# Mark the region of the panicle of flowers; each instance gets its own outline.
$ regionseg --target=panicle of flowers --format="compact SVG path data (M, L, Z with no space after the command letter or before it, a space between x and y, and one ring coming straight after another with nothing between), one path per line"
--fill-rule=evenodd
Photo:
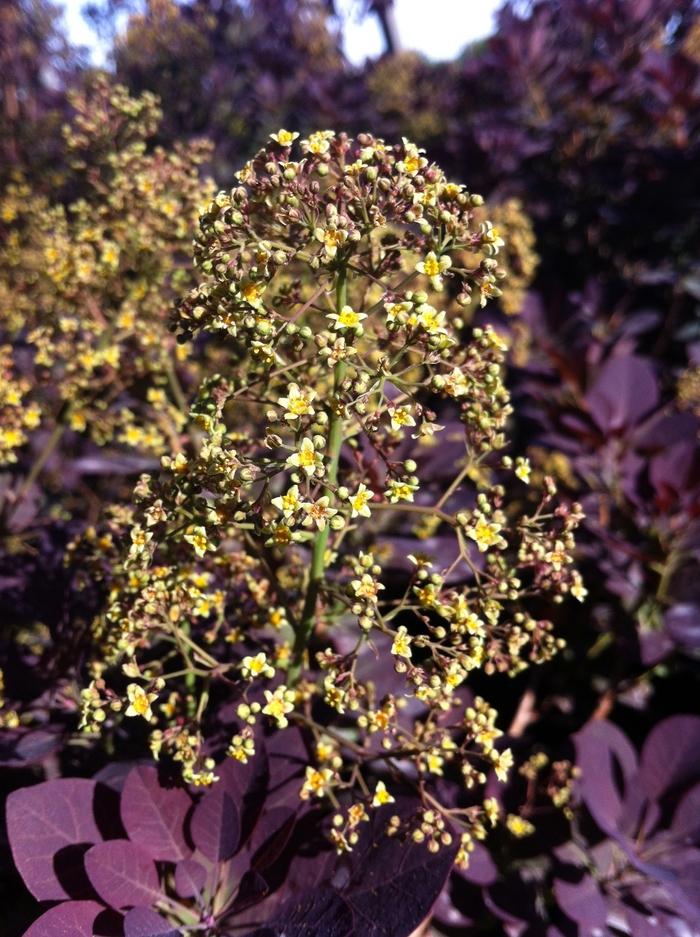
M217 332L228 354L219 373L204 381L190 410L189 443L162 459L162 472L140 478L132 510L114 514L100 566L110 597L93 630L101 651L91 666L96 680L115 670L160 682L170 691L167 707L147 699L154 716L153 750L180 760L197 779L209 724L208 701L215 687L230 694L240 724L227 750L230 758L247 760L255 731L300 725L314 741L316 755L299 787L302 800L327 799L336 810L331 837L340 851L353 848L359 824L405 789L417 790L423 809L408 828L391 820L388 828L439 849L459 835L464 857L492 815L480 804L461 812L442 805L434 792L437 779L455 772L467 790L482 786L491 772L503 782L514 761L492 706L466 693L471 671L512 674L549 659L561 644L548 621L532 617L530 598L559 600L581 586L570 555L580 510L555 506L553 482L532 493L533 514L520 516L506 497L506 484L531 487L528 461L503 455L511 407L503 376L507 344L490 324L467 330L462 310L485 302L498 289L501 234L475 212L483 201L452 181L407 139L393 146L366 133L354 140L325 130L300 140L282 130L238 173L238 186L216 196L202 214L194 252L201 279L176 309L172 324L185 343L202 332ZM457 450L439 470L425 469L448 425ZM423 524L450 547L438 556L423 552Z

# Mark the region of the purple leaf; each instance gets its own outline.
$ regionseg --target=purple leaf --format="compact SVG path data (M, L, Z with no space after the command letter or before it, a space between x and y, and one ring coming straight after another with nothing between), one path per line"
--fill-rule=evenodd
M469 855L469 863L466 869L455 868L455 874L473 883L484 886L493 884L498 879L498 870L490 854L486 848L479 843L475 843L473 851Z
M605 928L607 916L607 906L594 878L587 873L577 882L569 882L562 879L554 880L554 892L558 903L563 912L571 919L587 931L596 928Z
M608 432L616 431L635 424L658 404L659 392L653 367L647 360L633 355L621 357L613 357L604 364L587 396L587 402L591 415L601 429Z
M689 781L700 775L700 717L689 715L678 715L666 719L654 727L645 741L641 755L640 778L646 792L650 799L657 799L674 787Z
M600 828L610 835L617 835L619 822L623 812L622 795L617 786L614 769L616 764L620 767L624 784L628 782L636 771L637 762L635 750L622 732L609 722L600 720L588 723L574 738L577 754L577 762L582 774L579 784L580 793L588 809Z
M358 930L353 926L353 915L345 902L332 888L322 887L295 897L283 905L278 916L266 926L245 937L311 937L315 935L326 937L355 937L361 933L363 937L368 937L364 931Z
M181 788L165 788L160 785L157 770L151 766L138 766L128 774L121 797L121 815L126 830L131 840L138 843L153 859L174 861L185 858L190 852L183 830L185 819L192 803L187 793Z
M385 835L385 824L390 811L379 810L362 832L360 842L351 857L351 880L341 890L341 894L351 908L355 922L356 932L366 937L393 937L398 934L410 934L426 917L444 885L453 866L457 847L444 847L436 854L431 854L424 845L418 845ZM334 878L338 880L342 867L341 862Z
M85 865L91 882L99 896L108 906L119 909L140 905L149 905L155 903L161 896L156 866L148 853L128 840L112 840L92 847L85 856Z
M175 870L175 887L179 896L183 898L192 898L201 893L205 885L207 876L206 869L198 862L193 859L186 859L177 863Z
M39 900L60 900L75 896L76 887L81 888L84 879L82 853L74 847L92 845L102 839L93 814L93 806L96 785L93 781L82 779L61 779L46 782L12 792L7 799L7 819L8 835L16 867L30 892Z
M191 823L191 834L196 847L211 861L224 861L233 855L239 842L240 828L238 811L234 801L220 783L205 794L195 809Z
M671 826L671 830L676 834L680 841L686 844L695 844L700 845L700 783L691 788L680 801L674 814Z
M42 730L8 730L0 732L0 763L8 767L22 767L40 762L59 748L63 739L59 733Z
M158 914L150 909L143 907L136 907L127 913L124 920L124 937L179 937L180 933Z
M93 925L96 917L104 909L95 901L68 901L54 907L45 912L24 932L24 937L93 937Z

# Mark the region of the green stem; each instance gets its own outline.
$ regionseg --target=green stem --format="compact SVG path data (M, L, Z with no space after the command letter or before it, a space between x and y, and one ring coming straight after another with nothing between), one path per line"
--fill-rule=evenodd
M66 429L65 425L61 422L57 422L53 429L44 446L17 492L12 503L11 508L10 519L12 518L38 477L59 443Z
M298 626L295 633L292 658L288 677L290 685L294 685L298 680L303 665L304 657L309 640L314 628L317 603L320 589L325 573L325 556L331 527L327 526L318 532L314 541L309 579L304 605ZM345 360L339 360L334 367L334 390L329 422L329 429L327 451L328 458L326 495L331 495L337 484L338 466L343 439L344 421L337 397L346 373L347 366ZM344 266L338 270L336 282L336 312L340 311L347 301L347 271Z

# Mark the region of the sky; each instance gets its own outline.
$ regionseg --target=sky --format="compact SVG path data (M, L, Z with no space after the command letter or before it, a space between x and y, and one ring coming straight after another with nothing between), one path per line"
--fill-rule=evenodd
M403 48L419 51L434 60L451 59L468 43L483 38L492 32L495 12L501 4L501 0L395 0L396 20L400 42ZM353 6L357 7L356 0L338 0L338 6L345 21L345 51L350 61L359 65L368 57L375 57L383 51L383 42L376 17L369 16L360 21L349 15ZM94 64L103 64L106 51L80 13L86 0L63 0L69 36L74 43L88 47Z

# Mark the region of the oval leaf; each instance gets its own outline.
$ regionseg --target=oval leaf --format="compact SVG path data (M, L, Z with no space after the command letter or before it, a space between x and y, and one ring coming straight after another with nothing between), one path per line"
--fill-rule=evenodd
M184 834L184 823L192 802L187 793L181 788L165 788L160 785L157 771L153 766L140 765L133 769L127 777L121 797L121 815L124 826L131 840L135 842L154 859L172 861L183 859L190 853Z
M180 932L174 928L164 919L160 915L148 908L139 907L131 910L126 914L124 922L124 931L125 937L179 937Z
M597 928L603 931L607 918L607 906L595 880L592 876L584 874L578 882L570 882L563 879L554 880L554 892L559 906L570 919L580 925L587 932Z
M6 810L8 834L15 865L30 892L37 900L59 900L77 896L75 888L84 877L81 850L69 847L89 846L100 841L102 837L96 824L93 812L95 782L84 779L60 779L46 782L12 792L8 797Z
M665 719L652 729L643 746L640 762L640 777L645 790L650 799L656 799L673 788L688 782L700 775L700 717L689 715L678 715Z
M636 770L636 752L623 732L611 723L601 720L588 723L574 738L577 754L577 763L582 772L579 789L588 809L599 827L610 835L616 835L623 810L624 791L618 789L615 774L615 763L620 767L624 786L630 781Z
M179 896L183 898L193 898L203 890L206 882L206 869L199 863L192 859L186 859L177 863L175 870L175 887Z
M161 897L157 872L152 858L143 850L127 840L113 840L93 846L85 855L85 866L91 882L97 893L108 906L117 909L152 904Z
M93 925L97 915L104 909L95 901L70 901L63 903L48 910L25 931L23 937L93 937Z
M235 803L222 785L218 785L206 793L195 809L192 819L191 830L193 841L202 854L212 861L224 861L234 854L239 841L240 828L238 811Z
M618 431L625 427L633 425L658 405L659 391L653 366L648 360L632 355L611 358L604 364L586 398L591 415L601 429L610 432Z

